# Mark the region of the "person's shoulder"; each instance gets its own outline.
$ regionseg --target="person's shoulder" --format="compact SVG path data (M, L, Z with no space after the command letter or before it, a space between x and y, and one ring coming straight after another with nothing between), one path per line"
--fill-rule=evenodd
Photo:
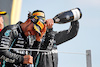
M11 29L14 29L19 26L22 22L20 21L17 23L12 25L8 25L3 28Z
M3 28L5 29L11 29L16 25L8 25Z
M3 28L2 31L5 32L8 30L14 31L12 30L17 29L17 25L15 24L13 25L8 25Z

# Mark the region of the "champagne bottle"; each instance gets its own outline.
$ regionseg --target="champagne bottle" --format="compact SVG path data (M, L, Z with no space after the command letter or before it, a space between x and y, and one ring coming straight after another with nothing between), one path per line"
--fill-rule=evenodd
M82 13L80 9L79 8L75 8L67 11L62 12L58 14L53 18L55 24L56 23L61 24L70 22L78 20L82 17Z

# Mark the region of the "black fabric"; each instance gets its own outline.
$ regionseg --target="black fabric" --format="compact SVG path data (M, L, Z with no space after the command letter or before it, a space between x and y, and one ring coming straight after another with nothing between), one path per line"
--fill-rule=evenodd
M62 43L67 41L73 38L77 35L79 27L79 22L78 21L74 21L70 23L72 24L71 25L69 29L68 30L58 31L60 32L56 33L54 39L55 37L56 45L58 45L62 44Z
M20 26L20 24L23 22L18 22L18 23L14 25L10 25L4 28L0 34L0 47L4 47L15 48L26 48L26 45L28 45L27 37L25 36ZM23 67L24 63L23 65L23 61L24 59L23 58L24 54L25 56L28 51L23 51L15 49L11 50L13 49L10 50L6 49L0 49L0 55L1 59L6 60L8 59L8 61L6 61L6 67L17 67L22 66Z
M37 62L39 62L37 66L38 67L58 67L58 59L57 46L60 45L65 42L73 38L77 35L79 27L79 22L77 21L73 21L75 22L71 22L71 25L69 29L67 30L60 31L58 32L52 30L54 29L48 29L45 36L42 38L41 49L42 50L49 50L49 52L41 52L39 53L40 55L39 61ZM37 60L36 58L34 62Z
M79 27L79 22L77 21L73 21L75 22L71 22L71 25L69 29L68 30L64 30L59 32L53 31L53 29L48 29L46 34L42 39L41 45L40 42L36 41L35 40L34 44L31 49L38 49L45 50L49 50L49 52L32 52L32 55L34 59L34 66L36 65L36 61L38 60L37 67L57 67L58 65L58 59L57 46L60 45L65 42L73 38L77 35ZM5 42L8 44L3 43L6 44L4 45L0 42L0 46L3 47L6 45L7 48L8 45L8 47L12 45L11 44L15 37L14 36L14 34L13 29L17 29L18 33L19 33L18 36L19 37L12 47L23 48L27 47L25 46L27 43L26 38L23 34L23 32L22 32L19 24L20 24L19 22L18 24L13 26L9 26L5 27L2 31L2 33L0 33L0 41L2 40L1 38L4 37L4 33L8 30L11 30L10 35L13 35L13 36L10 37L10 41L12 42L7 43L9 42ZM25 54L24 50L22 54L20 51L16 50L11 50L11 52L10 52L7 50L0 50L1 56L4 55L8 58L12 58L16 60L16 64L15 62L12 63L8 62L7 61L6 66L14 67L15 65L18 66L23 65L22 63L23 59L23 57ZM37 59L39 55L40 55L39 59ZM23 43L21 42L22 40L23 42ZM20 43L17 42L19 41ZM21 64L19 64L20 62ZM8 54L5 54L6 53Z

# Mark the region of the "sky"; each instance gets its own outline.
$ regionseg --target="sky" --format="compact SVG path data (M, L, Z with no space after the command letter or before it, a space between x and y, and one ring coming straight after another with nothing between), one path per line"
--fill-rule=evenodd
M78 33L76 37L64 43L59 45L58 47L58 51L69 52L67 53L58 53L58 67L87 67L86 62L86 55L76 54L74 54L75 53L81 53L86 54L86 50L91 50L92 67L100 67L100 53L99 55L100 47L100 21L99 23L100 19L100 0L24 0L22 1L22 5L21 12L20 21L26 21L27 17L28 11L33 12L35 10L40 9L38 10L43 10L45 12L46 18L47 19L53 18L55 15L61 12L69 10L77 7L81 9L82 14L82 18L80 19L79 20L79 29ZM59 31L66 30L70 27L70 21L69 23L63 24L57 24L55 23L53 27L55 31ZM74 53L73 54L70 54L68 53Z

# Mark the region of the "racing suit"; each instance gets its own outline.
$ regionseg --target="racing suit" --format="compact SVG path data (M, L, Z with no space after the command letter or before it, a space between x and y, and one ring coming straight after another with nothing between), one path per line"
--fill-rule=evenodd
M57 46L75 37L77 34L79 27L79 22L78 21L74 21L70 23L72 24L71 25L69 29L68 30L64 30L59 32L53 31L53 29L48 29L46 35L43 37L41 45L41 50L50 50L47 52L40 52L37 58L37 59L34 60L34 62L38 61L37 65L36 63L37 67L57 67L58 63L58 59Z
M29 46L27 38L24 34L22 30L20 24L23 22L18 22L17 24L13 25L6 26L1 32L0 35L0 47L11 48L25 48L25 49L29 48ZM24 60L23 56L24 56L29 53L28 52L27 50L10 49L0 49L0 58L6 61L6 63L2 62L2 66L3 65L6 67L20 67L18 66L23 67L26 65L24 63L23 65L23 60ZM40 42L36 41L35 45L36 44L39 44Z

